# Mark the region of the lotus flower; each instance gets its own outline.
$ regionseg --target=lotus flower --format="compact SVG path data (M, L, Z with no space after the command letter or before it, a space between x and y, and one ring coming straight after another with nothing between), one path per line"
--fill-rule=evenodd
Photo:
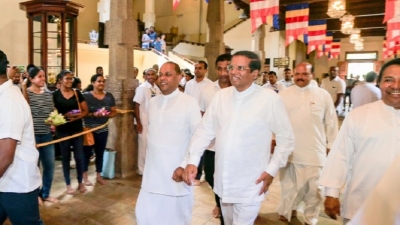
M46 124L51 125L58 126L66 123L67 122L62 114L59 114L57 110L53 110L55 111L51 112L49 116L45 121Z
M102 108L97 110L94 114L97 116L102 116L104 117L109 115L110 113L109 111L105 109L105 107Z

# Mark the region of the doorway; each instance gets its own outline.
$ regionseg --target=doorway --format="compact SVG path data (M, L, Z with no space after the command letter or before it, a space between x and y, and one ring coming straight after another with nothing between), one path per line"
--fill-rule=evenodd
M348 65L347 79L357 78L355 77L359 76L359 81L364 81L365 79L366 74L371 71L374 71L374 62L357 62L351 63L353 62L349 62Z

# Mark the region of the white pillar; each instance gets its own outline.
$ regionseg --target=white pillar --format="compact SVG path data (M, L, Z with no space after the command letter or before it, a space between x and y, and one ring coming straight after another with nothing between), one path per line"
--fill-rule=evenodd
M152 26L154 26L156 17L155 16L155 12L154 14L155 9L154 5L155 0L145 0L145 12L143 15L143 20L145 24L145 28L149 28Z
M99 22L105 23L106 21L110 20L110 4L111 0L100 0L97 5L97 11L99 14Z

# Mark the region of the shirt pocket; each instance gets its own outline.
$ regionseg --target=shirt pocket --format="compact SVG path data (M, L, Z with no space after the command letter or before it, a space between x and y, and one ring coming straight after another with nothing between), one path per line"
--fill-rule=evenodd
M310 112L313 118L323 119L322 118L324 117L324 105L320 103L316 103L315 101L310 101Z

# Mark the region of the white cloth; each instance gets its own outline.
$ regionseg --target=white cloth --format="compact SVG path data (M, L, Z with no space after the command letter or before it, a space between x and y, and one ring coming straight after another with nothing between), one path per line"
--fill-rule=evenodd
M375 188L370 194L366 200L363 205L358 211L348 225L372 225L381 224L400 225L400 181L399 177L400 165L400 155L398 155L387 170Z
M319 189L318 188L318 179L322 168L318 166L312 166L290 163L288 163L286 167L280 169L279 177L281 186L281 200L277 210L278 213L286 218L290 221L292 214L292 210L295 210L302 201L304 201L306 205L304 211L305 223L314 225L317 224L320 210L320 204L322 201L322 197Z
M332 99L328 92L321 88L311 85L301 88L295 85L286 89L279 93L285 106L286 111L288 114L293 130L295 137L295 149L289 157L288 161L294 163L313 166L323 166L326 159L326 149L331 147L338 131L338 126L337 117Z
M154 84L153 87L149 82L145 81L145 82L138 87L137 87L135 91L135 95L133 101L141 105L139 107L141 124L143 125L147 125L148 124L149 102L151 98L161 94L161 92L157 85Z
M188 153L187 151L190 139L197 125L201 119L201 115L197 101L193 98L183 93L182 94L177 88L174 92L168 95L159 95L151 99L149 105L149 117L148 138L146 154L146 161L143 174L142 189L147 192L173 196L182 196L192 194L192 188L183 182L176 182L171 178L174 172L179 166L186 167L184 161Z
M261 202L257 202L253 203L249 203L245 204L241 203L236 204L230 203L221 203L221 209L224 221L224 224L229 225L253 225L261 206Z
M30 107L24 98L20 90L12 84L12 80L10 80L0 85L0 139L10 138L16 140L17 144L13 161L0 179L0 192L25 193L31 192L40 186L42 181L39 169L37 165L39 156L38 150L36 149L36 145L34 133L33 124Z
M189 225L191 221L192 212L193 204L193 194L182 196L170 196L151 193L141 190L138 197L136 205L136 220L138 225Z
M206 86L201 93L200 98L200 110L203 112L205 112L208 107L211 103L212 99L217 91L221 90L218 80L211 84ZM212 140L210 144L207 148L207 150L214 151L215 145L215 140L216 139Z
M291 86L295 85L294 81L291 79L288 81L287 81L284 79L281 80L277 82L282 85L286 88L287 88Z
M209 144L212 139L216 138L216 145L214 183L214 192L221 197L223 203L249 203L260 202L264 200L264 194L258 195L263 183L255 184L255 182L264 171L273 176L277 174L279 168L285 166L289 155L293 151L294 141L293 132L282 102L280 96L272 91L261 87L253 83L246 91L239 92L233 87L224 88L216 93L201 122L191 140L189 164L197 165L204 150ZM270 161L270 150L272 133L276 134L277 145L273 156Z
M213 83L211 80L206 77L204 77L204 78L202 81L198 82L197 83L196 78L192 79L185 84L185 91L184 93L189 95L195 98L199 105L200 105L200 95L203 89L208 85Z
M361 83L357 85L351 90L351 100L353 109L360 106L377 101L381 99L381 91L375 84L371 83Z
M148 127L147 125L143 125L142 128L142 133L139 133L138 136L138 174L143 175L143 171L144 169L146 156L147 142Z
M336 102L337 98L337 94L345 94L346 86L346 85L345 81L340 78L338 77L340 76L337 76L332 80L331 81L329 77L323 79L321 83L321 88L326 89L324 90L328 91L331 96L334 103ZM343 109L343 101L340 101L338 106L336 108L337 111L341 112Z
M284 86L284 85L278 82L277 82L273 85L272 86L269 82L265 84L261 87L275 91L277 93L278 93L287 87Z
M400 153L400 110L395 110L394 108L387 105L382 101L378 101L357 108L353 110L347 115L335 140L321 174L320 185L326 187L325 196L339 197L339 190L346 184L346 189L343 198L341 215L345 218L351 219L381 178L394 158Z

